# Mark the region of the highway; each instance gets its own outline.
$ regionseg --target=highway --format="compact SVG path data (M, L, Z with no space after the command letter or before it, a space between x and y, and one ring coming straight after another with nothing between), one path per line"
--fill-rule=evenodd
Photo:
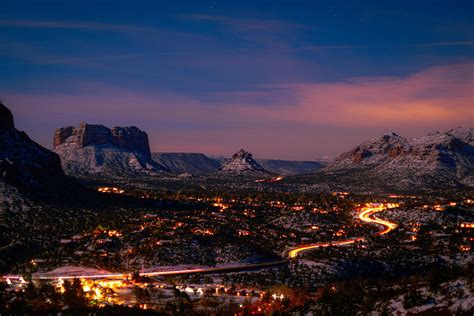
M284 179L284 177L282 176L277 176L277 177L269 179L263 179L255 180L256 183L271 183L280 181Z
M262 263L241 265L236 266L218 267L188 269L178 270L160 271L144 272L140 273L140 276L145 277L170 276L171 275L200 274L222 273L258 270L285 264L289 261L283 258L282 260ZM77 278L82 279L130 279L133 275L125 273L112 273L110 274L98 274L76 275L56 275L52 276L48 275L34 275L32 279L44 280L73 279ZM21 280L23 276L17 275L4 275L2 278L12 280Z
M270 262L226 267L217 267L175 270L148 272L143 272L139 275L145 277L150 277L191 274L218 273L222 273L257 270L287 264L289 260L297 258L300 253L317 248L339 246L346 245L361 241L365 241L366 237L355 237L350 239L333 241L328 242L302 245L288 250L284 252L282 260ZM394 208L398 206L397 204L365 204L360 210L358 214L358 218L365 223L374 224L383 228L372 235L384 235L396 228L397 224L374 217L375 214L389 208ZM73 279L77 278L82 279L129 279L132 275L125 273L112 273L110 274L76 275L60 275L34 274L32 279L47 280L56 280ZM21 275L5 275L1 278L8 280L17 280L24 281Z

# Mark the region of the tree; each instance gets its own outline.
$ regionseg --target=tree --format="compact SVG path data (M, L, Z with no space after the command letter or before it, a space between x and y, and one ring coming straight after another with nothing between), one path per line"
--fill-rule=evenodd
M138 304L140 305L147 304L150 300L150 295L147 289L142 289L142 288L138 286L134 286L132 290L132 292L136 298Z
M81 282L79 279L74 279L72 283L67 280L64 281L63 286L65 291L63 296L65 305L72 309L80 309L85 308L87 304Z
M4 296L5 294L5 289L7 288L7 284L5 282L1 281L0 282L0 314L3 314L4 308L5 310L6 300Z
M31 279L28 283L25 291L26 297L29 300L36 298L36 288L32 280Z
M131 278L131 280L135 282L141 282L141 278L138 270L136 270L132 273Z

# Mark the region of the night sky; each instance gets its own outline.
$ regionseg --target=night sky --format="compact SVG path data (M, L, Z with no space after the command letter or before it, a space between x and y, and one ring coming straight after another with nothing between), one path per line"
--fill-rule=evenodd
M474 127L474 1L256 1L128 1L19 1L0 0L0 99L14 111L17 127L45 146L51 148L54 128L86 122L115 126L138 126L149 134L152 150L162 152L199 152L228 156L243 147L259 158L308 159L337 155L362 141L391 130L408 137L459 126Z

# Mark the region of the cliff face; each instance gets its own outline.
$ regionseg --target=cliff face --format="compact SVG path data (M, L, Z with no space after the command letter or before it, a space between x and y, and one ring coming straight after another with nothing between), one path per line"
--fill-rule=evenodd
M111 129L113 137L112 144L117 147L132 150L136 150L141 152L148 157L151 158L148 135L136 127L115 127Z
M139 152L151 159L151 154L149 146L148 135L136 127L115 127L111 129L101 125L93 125L82 123L76 128L71 126L57 129L54 136L54 147L55 149L64 144L73 145L78 148L83 148L92 145L104 145L108 144L116 147L122 149Z
M87 176L93 176L118 177L151 174L168 170L151 159L151 156L147 134L136 127L115 127L111 129L101 125L93 125L81 123L79 127L67 127L56 129L54 137L54 151L61 157L61 161L63 168L67 174L78 177Z
M4 104L0 103L0 129L9 129L14 128L14 123L13 116L11 112Z

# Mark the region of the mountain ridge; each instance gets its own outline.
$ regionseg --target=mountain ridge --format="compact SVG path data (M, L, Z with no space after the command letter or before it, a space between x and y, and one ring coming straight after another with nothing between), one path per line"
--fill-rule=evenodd
M398 182L400 187L404 187L403 182L409 182L414 186L433 185L442 186L443 181L452 185L474 187L474 159L473 134L474 128L457 128L444 132L433 132L421 137L407 139L394 133L388 133L361 144L342 154L331 164L324 169L325 172L351 172L355 177L370 173L372 177L385 177L387 182ZM424 179L430 179L428 183L424 183ZM395 188L398 185L394 183Z
M207 174L217 172L221 166L231 158L210 156L203 153L173 152L156 152L152 154L152 158L157 162L173 172L178 173ZM323 164L317 161L292 160L274 159L260 159L256 158L255 161L261 165L266 170L279 175L290 175L305 174L313 172L323 167Z

